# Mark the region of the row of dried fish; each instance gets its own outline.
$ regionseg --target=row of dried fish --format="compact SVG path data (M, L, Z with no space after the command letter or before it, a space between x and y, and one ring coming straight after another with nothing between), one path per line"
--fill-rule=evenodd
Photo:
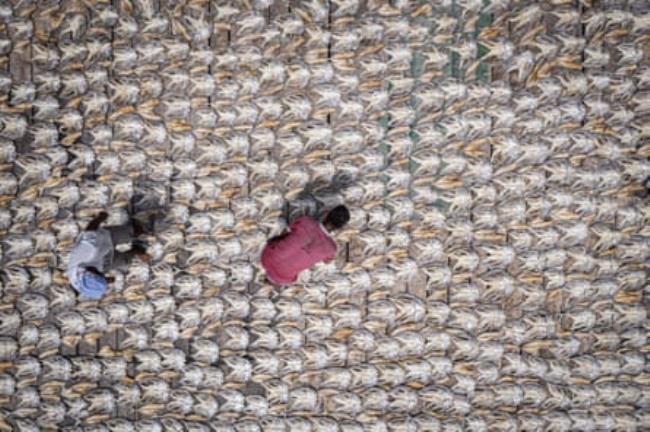
M505 227L512 231L528 232L530 238L520 240L533 247L538 243L551 246L569 247L585 244L599 250L627 242L636 243L635 234L641 233L647 217L646 203L635 203L632 197L613 197L614 192L632 194L640 188L630 184L625 173L610 169L595 171L573 168L567 163L558 163L519 175L510 172L495 177L489 182L471 183L473 169L481 170L482 165L466 165L467 187L457 180L454 173L432 183L412 177L408 170L386 169L387 177L363 177L341 192L292 202L291 211L304 211L304 207L316 208L319 200L324 203L345 199L363 205L352 210L351 227L357 231L395 229L407 222L423 228L446 229L452 233L470 218L469 232ZM75 236L79 228L64 222L51 223L59 215L75 213L83 219L112 203L118 204L110 223L119 223L127 217L122 206L132 200L141 209L167 207L169 211L159 228L188 227L188 240L207 233L232 230L251 231L253 225L242 230L238 220L256 221L262 232L272 229L283 212L285 200L280 187L274 187L270 179L251 190L249 196L243 196L248 185L246 168L240 165L231 165L212 176L171 180L167 182L139 181L123 176L113 176L101 182L89 181L81 183L56 181L40 186L44 190L35 196L34 189L25 186L48 175L49 169L42 170L46 158L24 161L27 170L20 180L12 173L0 173L0 193L5 197L22 196L0 211L0 230L18 235L37 225L43 230L33 235L45 249L52 248L52 242L63 241ZM287 192L298 197L311 183L294 176L290 166L275 180L287 183ZM629 164L630 172L645 172L643 162ZM609 189L608 196L595 196L588 192L594 189ZM442 160L462 164L463 158L450 157ZM232 202L230 209L218 206L228 200ZM313 170L336 168L331 164ZM421 232L409 234L417 241ZM557 235L568 235L561 243ZM304 171L299 175L310 181ZM572 186L572 193L565 190L568 185ZM328 181L322 178L312 182Z
M192 432L259 432L263 431L278 432L292 431L303 432L368 432L413 431L432 432L443 431L485 431L489 430L504 431L523 429L532 429L565 431L576 430L617 429L635 431L648 422L647 415L642 409L632 412L621 410L612 411L609 407L605 410L596 409L592 411L579 410L559 411L541 415L536 412L525 412L520 415L503 412L498 413L482 411L460 418L441 419L427 414L408 416L395 415L385 420L376 416L368 416L356 421L349 420L339 421L331 417L315 416L264 416L259 421L251 420L244 420L232 422L211 422L209 426L199 420L188 420L176 419L177 415L154 420L150 419L135 421L119 418L107 420L101 416L95 419L103 424L85 427L84 431L97 432L125 432L135 430L146 430L154 432L161 432L167 430L186 430ZM42 427L56 427L60 422L62 407L45 405L44 414L39 420L18 419L13 422L19 430L27 432L37 432Z
M631 261L636 253L642 259L648 252L642 229L647 219L639 208L622 206L618 200L574 197L559 191L553 198L511 199L498 204L489 202L490 197L480 195L473 204L471 193L463 188L441 194L436 194L430 204L438 203L442 208L423 208L402 198L389 199L386 204L353 209L350 229L361 235L358 241L370 250L385 251L413 246L412 257L422 263L446 261L439 254L453 251L456 246L467 246L470 242L485 243L479 252L480 258L511 264L517 255L530 251L547 252L547 268L560 267L576 254L593 253L589 268L593 268L601 252L621 245L614 251L615 267ZM181 204L171 204L164 222L167 226L156 235L164 250L179 249L186 243L209 242L207 235L214 234L219 238L218 247L227 258L255 253L264 233L283 228L276 219L280 214L279 207L265 206L264 201L234 198L231 210L225 209L192 213L191 207ZM7 238L3 242L4 255L11 259L26 257L32 252L64 250L79 232L78 223L52 221L59 212L57 201L50 198L41 198L32 203L16 203L1 213L1 226ZM505 235L507 230L509 245L491 245L488 237L482 238L480 233L492 231ZM241 244L241 240L229 238L228 234L241 227L246 240L257 239L252 243ZM99 197L95 205L79 206L79 217L101 206ZM85 195L106 191L87 186L81 190ZM382 182L366 182L369 191L374 192L375 186L384 187ZM271 203L282 203L280 194L259 198L270 198ZM445 216L445 206L456 213L452 219ZM418 216L420 220L405 226L411 216ZM426 235L426 230L435 231L437 240ZM124 212L115 212L115 223L119 221ZM244 226L236 220L259 225ZM176 232L180 228L188 229L186 234ZM26 234L35 225L40 229ZM405 231L409 226L417 229L413 232ZM350 195L364 190L357 187ZM502 259L490 258L497 253ZM368 195L369 201L379 199ZM256 220L261 212L262 221Z
M473 359L459 358L454 350L473 341L453 340L452 355L443 357L441 347L432 347L438 355L418 353L402 360L394 360L399 355L391 354L382 359L369 352L367 358L370 363L358 362L362 357L333 342L322 345L311 345L271 351L255 348L245 357L228 353L221 356L217 367L205 365L216 364L217 359L208 361L205 352L211 341L196 339L190 344L190 355L173 348L168 348L128 351L132 362L127 362L125 357L99 357L77 356L70 358L55 355L39 359L29 356L17 357L9 362L11 374L3 375L3 395L11 396L15 384L18 388L52 381L79 382L122 382L130 377L138 382L152 378L152 374L159 375L166 380L178 378L180 387L195 387L217 392L224 388L237 388L243 383L252 382L263 383L278 377L291 386L304 385L319 389L355 390L377 386L388 388L401 385L408 385L418 388L435 383L461 394L473 395L476 389L486 385L499 383L502 376L510 377L508 381L523 384L536 378L549 385L569 385L578 387L592 383L608 388L612 386L630 387L629 391L636 392L635 387L642 386L647 404L648 392L643 374L645 359L643 351L624 348L621 354L578 355L567 359L545 359L531 354L503 353L503 347L496 342L481 343L479 355ZM624 383L612 381L611 377L627 377ZM378 350L385 349L381 344L377 342ZM208 381L206 375L217 374Z
M309 86L306 92L291 88L292 79L286 80L284 72L278 73L277 81L289 85L282 94L264 95L253 101L260 87L255 78L216 80L210 75L163 75L163 80L154 76L119 81L100 76L68 75L41 75L36 83L23 82L12 86L8 76L1 79L0 95L6 92L8 105L4 108L5 112L31 112L34 120L46 122L56 120L61 130L71 133L83 128L83 117L111 115L117 129L111 132L116 139L129 140L158 136L166 142L167 128L155 121L161 118L168 120L187 119L198 129L262 125L280 121L286 122L307 121L311 115L323 110L333 110L334 117L346 125L362 120L364 115L390 115L390 125L395 127L413 124L416 120L416 111L428 113L421 118L426 121L442 110L450 114L439 121L445 132L440 137L476 139L488 135L492 129L522 129L529 118L541 123L541 127L550 128L568 123L601 121L617 130L630 124L643 132L642 126L632 120L649 113L648 70L637 76L637 81L630 79L611 80L602 74L589 76L599 87L589 87L590 80L583 74L572 74L539 81L529 92L512 93L508 90L476 84L467 86L454 80L444 81L437 85L418 83L413 79L387 77L388 89L359 87L359 81L330 82L334 74L330 67L329 73L311 83L304 79L302 87ZM19 139L27 132L24 118L5 114L2 118L2 137ZM303 139L310 138L319 129L332 131L329 125L313 121L301 130ZM463 115L461 102L485 104L500 108L496 111L473 108ZM135 105L147 122L137 115L126 113L120 116L118 107ZM461 135L452 133L454 121L466 124L472 128ZM36 123L31 128L33 134L42 129L44 134L49 125ZM191 100L186 97L211 98L211 102L199 99ZM412 99L400 100L402 95L411 95ZM70 97L72 106L63 102ZM104 86L106 91L96 91Z
M375 76L364 71L364 62L359 65L360 69L341 74L328 64L312 66L272 62L259 67L259 77L252 75L229 77L206 73L189 73L182 69L173 69L157 74L138 75L116 79L108 75L106 69L92 69L84 72L58 73L45 73L34 76L34 83L22 80L15 84L9 75L0 75L0 91L13 111L27 110L31 104L44 110L40 118L46 120L53 117L47 113L72 103L68 108L81 106L86 114L107 112L107 106L136 105L155 102L158 98L171 99L178 97L212 97L215 109L225 109L223 102L240 101L242 110L258 110L261 119L280 119L282 111L301 103L309 109L312 104L305 96L317 100L327 94L327 99L338 98L352 110L357 99L366 102L376 101L364 110L371 113L374 106L384 107L389 97L413 94L420 108L435 111L459 101L512 105L501 109L517 113L528 112L560 100L574 102L571 97L586 96L587 113L582 107L546 107L565 110L565 116L575 111L590 115L602 115L607 105L628 102L645 112L647 95L634 93L648 89L650 78L649 69L644 67L634 74L612 77L602 72L571 72L540 79L523 92L523 97L511 99L514 91L501 81L489 86L479 82L464 83L450 77L431 83L407 75L378 72ZM249 98L258 94L266 81L282 85L285 95L265 95L257 101ZM361 85L369 79L384 79L389 87ZM295 114L297 120L309 117L298 109ZM90 91L89 95L80 101L74 99ZM289 111L285 117L291 119ZM59 100L50 97L58 96Z
M80 420L93 415L113 414L116 407L137 409L143 416L149 416L162 411L182 416L197 415L205 420L227 413L235 417L239 414L264 416L277 411L277 405L286 405L286 411L292 413L311 412L315 414L337 413L341 417L353 418L363 410L374 412L388 410L397 414L418 413L423 411L456 415L468 415L472 404L477 410L513 407L533 409L604 409L609 405L625 404L642 409L648 406L648 387L644 387L645 394L641 396L641 389L633 385L609 384L590 386L586 385L571 387L502 384L480 389L471 397L449 391L446 387L434 386L416 390L403 386L394 387L387 391L377 387L364 390L358 395L350 393L322 390L318 392L308 387L299 387L276 396L285 398L274 405L259 395L244 396L240 391L224 389L211 394L201 391L192 393L186 390L169 388L165 381L154 378L136 385L118 385L115 392L105 389L92 389L83 395L74 387L65 390L60 398ZM16 391L16 411L18 415L28 415L40 406L40 396L34 387L24 387ZM48 395L47 406L54 408L60 397Z
M22 320L21 314L12 311L1 314L3 334L17 334L18 338L4 337L0 340L0 357L8 362L23 353L36 350L42 355L48 355L66 345L73 346L82 340L94 346L98 339L116 330L122 335L118 349L145 349L149 343L159 347L169 346L175 342L190 339L200 358L218 359L220 351L226 353L260 349L279 350L298 350L317 342L330 346L324 353L339 351L343 359L362 354L363 359L392 359L416 357L445 351L453 359L500 359L505 348L496 342L518 346L526 352L537 354L543 350L561 358L572 356L584 350L579 339L562 337L564 330L588 335L583 340L603 349L640 348L648 341L641 329L648 315L642 305L624 305L602 308L595 313L588 308L572 308L558 320L540 315L530 315L520 320L507 320L503 312L497 308L480 307L475 311L465 307L455 308L444 317L433 315L423 316L421 326L395 323L390 317L384 322L377 314L383 311L390 313L392 305L385 301L371 303L375 315L362 318L359 308L348 304L334 307L331 315L308 313L287 321L280 321L270 327L252 317L252 325L246 326L239 321L221 321L218 316L204 314L207 309L189 305L170 308L154 321L151 314L160 303L134 302L129 305L105 306L106 312L100 309L88 309L82 314L73 311L60 313L56 322L38 327ZM430 313L449 311L445 303L431 304ZM613 328L621 334L613 335L609 328ZM148 332L143 325L151 323L151 328Z
M252 11L230 5L218 5L212 13L193 11L189 4L183 15L183 4L178 5L175 10L158 12L152 3L146 7L118 11L108 6L93 11L93 18L89 21L87 16L90 11L84 8L64 14L54 8L38 10L33 14L36 25L24 17L13 17L11 8L3 8L1 17L7 21L13 39L35 36L38 40L48 33L62 41L66 41L110 36L107 32L112 28L118 38L129 39L135 36L157 38L166 37L172 29L179 39L197 44L207 44L212 32L230 32L233 40L251 45L257 42L295 42L295 38L309 38L311 31L324 31L323 21L331 17L334 30L350 21L345 15L354 15L359 9L359 1L340 7L335 4L327 5L323 2L312 2L307 5L300 5L290 14L281 14L271 21L267 18L264 11ZM485 16L495 12L504 12L510 9L510 13L501 15L496 24L511 23L511 32L517 36L534 27L546 17L549 32L574 32L584 25L584 35L589 38L598 37L602 31L626 30L633 35L647 31L648 15L629 10L589 11L582 15L573 8L550 7L518 2L496 2L488 6L476 1L462 2L456 6L461 13L453 13L451 4L428 5L415 5L407 1L395 8L382 2L369 1L366 5L366 16L378 11L379 17L359 19L360 34L373 41L404 39L418 41L427 35L430 25L427 19L435 15L434 22L439 33L470 33L475 31L481 13ZM274 2L264 2L260 9L267 9Z
M411 157L421 172L414 172L415 176L446 174L445 169L438 171L446 158L459 158L456 164L446 163L448 173L476 163L476 157L481 155L480 145L491 144L494 148L492 159L493 167L484 174L483 182L504 171L513 171L509 164L519 163L521 168L560 160L568 151L576 157L593 153L597 161L609 160L622 161L646 135L641 123L614 125L604 124L621 133L621 144L585 131L569 133L559 128L560 111L552 107L550 112L537 111L540 116L548 114L549 121L534 116L515 121L507 126L522 134L521 138L510 136L507 128L492 132L493 118L485 114L454 115L441 118L437 126L427 122L416 125L411 131L407 126L391 130L386 134L381 130L364 129L365 124L345 124L335 130L322 121L309 121L298 126L294 132L287 131L276 134L265 128L253 130L252 138L241 132L225 128L223 135L196 139L195 135L169 132L163 123L144 122L136 115L123 116L116 120L113 131L105 125L97 126L83 135L74 135L85 143L68 151L73 157L69 162L64 148L59 147L59 131L54 124L36 123L28 130L26 120L16 116L0 117L4 137L16 140L28 137L32 148L38 152L53 150L54 154L41 158L43 163L68 165L72 169L96 165L96 173L106 175L125 173L141 170L148 160L159 165L159 169L148 168L154 178L165 179L211 175L210 164L233 162L255 151L270 151L285 159L298 158L316 161L324 155L332 156L335 163L353 174L373 168L373 162L383 168L385 161L367 150L362 156L352 156L372 147L368 133L373 131L375 139L384 141L389 147L389 156ZM28 171L37 162L17 153L13 143L3 139L4 146L0 161L4 164L15 162ZM253 178L273 177L278 162L267 161L249 164ZM210 124L196 125L206 131L217 126L216 114L205 108L191 114L209 119ZM61 128L75 134L82 130L83 120L79 117ZM515 119L515 112L499 110L495 107L491 114L504 116L506 122ZM350 161L360 157L371 158L365 168L349 166ZM548 136L533 144L530 134L537 133L548 128ZM456 147L440 154L440 145L450 139ZM633 159L625 165L636 163L647 175L648 167L643 161ZM132 145L133 141L142 141L149 146L141 150ZM169 160L161 157L167 152L171 152ZM193 172L187 170L188 164L196 168ZM119 160L124 161L124 168L117 165ZM406 116L415 112L407 108ZM189 108L183 117L190 116Z
M629 207L629 201L607 198L613 191L627 191L628 195L634 192L630 185L632 181L642 182L650 173L650 164L641 158L620 158L617 166L601 167L596 163L577 166L554 155L552 147L541 144L521 145L517 140L495 137L493 155L507 163L545 163L544 167L525 165L517 169L507 167L500 169L483 160L452 153L440 154L432 150L417 149L410 156L413 168L398 165L385 169L382 152L371 148L355 155L335 157L332 161L304 155L302 162L311 162L309 169L299 171L299 163L280 166L271 159L252 160L246 165L226 160L226 147L217 143L201 144L196 150L217 151L209 158L203 157L198 160L179 158L175 161L150 156L138 149L99 153L96 157L91 147L80 147L71 152L75 157L71 163L65 164L69 153L62 149L45 155L31 154L14 158L11 154L6 163L16 163L16 173L0 173L0 192L5 196L18 194L34 183L46 181L40 186L43 196L58 199L54 203L62 207L83 203L85 195L99 194L100 205L106 205L111 195L129 200L138 188L155 187L161 182L172 182L174 193L168 192L167 202L173 198L182 203L203 197L217 199L228 188L242 188L252 180L251 193L258 199L281 192L270 181L276 177L287 193L306 187L311 182L331 182L337 172L348 176L351 185L341 191L343 197L370 201L418 188L423 192L430 186L447 194L465 193L467 203L494 202L515 198L540 196L547 188L556 189L562 194L556 198L554 194L546 199L565 206L584 201L595 201L588 192L596 187L610 193L597 199L605 200L616 208ZM85 180L82 191L76 182L63 183L49 178L60 169L72 169L82 174L95 171L107 185ZM277 146L276 151L290 150L295 158L304 150L299 146ZM138 173L151 173L152 180L135 180L129 176ZM595 155L618 151L616 147L604 145ZM372 167L386 170L387 177L372 175ZM410 198L417 204L429 198L430 194ZM569 192L560 189L570 185L574 188ZM352 166L368 161L364 168ZM475 189L473 196L463 187ZM550 136L560 142L562 137ZM220 163L227 166L214 168ZM320 149L315 152L329 153Z
M648 421L646 270L649 205L638 195L650 171L647 141L650 80L646 45L650 16L638 2L540 3L504 0L410 1L345 0L294 2L259 0L244 2L123 0L92 5L66 1L44 5L25 1L0 6L0 65L10 66L0 74L0 216L1 295L0 316L0 428L86 430L352 431L641 429ZM109 208L111 225L126 222L129 201L140 209L166 208L160 228L147 239L154 264L135 262L118 274L112 292L100 302L80 302L62 274L69 249L86 219ZM258 255L267 239L285 230L285 217L343 202L351 204L352 221L340 238L350 242L345 257L302 274L298 285L275 295L259 270ZM305 199L302 192L314 182L331 183L343 175L349 184L339 191Z

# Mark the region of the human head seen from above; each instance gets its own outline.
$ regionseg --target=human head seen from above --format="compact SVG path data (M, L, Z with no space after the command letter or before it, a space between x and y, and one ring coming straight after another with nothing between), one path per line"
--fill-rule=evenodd
M328 212L325 216L323 220L323 226L329 231L334 231L340 229L346 225L350 219L350 213L347 207L343 205L339 205Z

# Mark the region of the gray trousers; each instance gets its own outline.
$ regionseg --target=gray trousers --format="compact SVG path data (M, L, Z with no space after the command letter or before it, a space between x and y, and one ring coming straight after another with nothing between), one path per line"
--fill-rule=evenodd
M134 240L136 239L134 235L134 228L132 222L130 221L125 224L118 226L113 226L105 227L110 233L114 249L112 264L110 269L122 270L127 267L136 254L130 249ZM118 247L123 248L128 245L129 250L123 252L117 249Z

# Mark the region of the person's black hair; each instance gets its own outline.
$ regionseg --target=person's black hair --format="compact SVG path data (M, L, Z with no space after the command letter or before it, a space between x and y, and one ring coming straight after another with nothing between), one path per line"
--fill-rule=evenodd
M97 275L102 276L104 275L95 267L93 266L86 266L85 269Z
M324 223L330 225L332 228L337 229L341 228L347 224L350 219L350 213L348 209L343 205L339 205L328 212L325 218Z

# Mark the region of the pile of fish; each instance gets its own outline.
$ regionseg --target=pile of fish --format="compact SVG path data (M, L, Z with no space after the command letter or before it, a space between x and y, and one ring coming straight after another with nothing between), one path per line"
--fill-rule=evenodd
M644 186L650 173L650 5L644 1L576 0L521 1L513 0L187 0L16 0L0 6L0 430L177 431L228 431L645 430L650 424L649 325L650 199ZM134 261L100 302L79 300L64 274L72 243L91 218L106 209L110 225L126 222L129 214L158 215L155 232L147 238L152 263ZM296 285L279 291L266 282L258 260L267 239L283 232L289 218L344 202L351 208L352 222L338 235L339 259L304 272Z

